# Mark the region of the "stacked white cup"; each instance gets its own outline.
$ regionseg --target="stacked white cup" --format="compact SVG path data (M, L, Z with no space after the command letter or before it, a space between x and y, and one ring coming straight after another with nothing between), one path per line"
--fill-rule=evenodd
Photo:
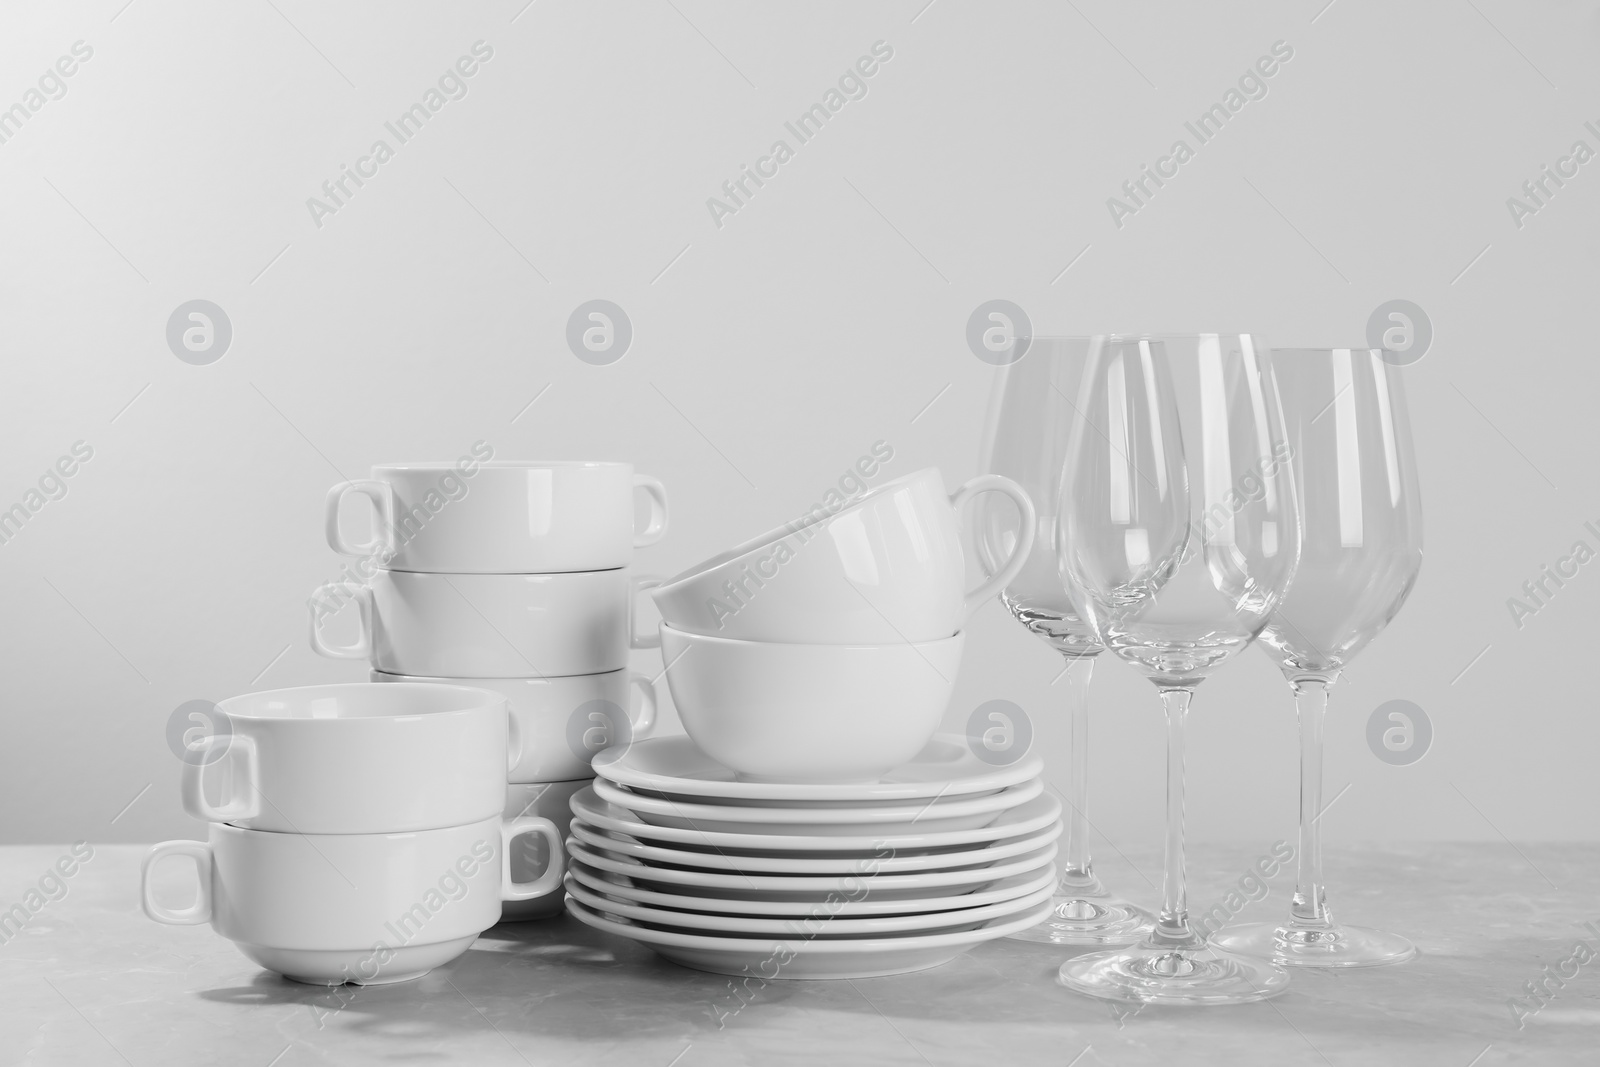
M570 819L567 798L594 776L589 760L599 750L643 736L654 727L656 696L649 678L628 670L629 650L660 647L659 634L637 634L634 619L639 593L660 581L629 573L634 549L659 542L668 525L668 503L663 484L622 462L483 462L467 458L455 463L392 464L373 467L372 478L339 483L327 495L326 530L329 547L342 554L379 560L369 586L324 585L311 598L314 605L353 599L359 611L359 635L351 645L331 645L320 632L322 610L312 609L312 649L329 658L368 660L373 682L451 682L493 690L506 695L519 753L507 777L505 814L544 816L564 828ZM351 492L368 497L377 512L374 538L363 544L349 543L340 529L341 505ZM542 867L561 868L566 858L532 836L511 849L512 875L525 880ZM506 903L505 919L535 918L560 912L560 889L538 898ZM635 532L635 490L646 493L651 512L643 530ZM631 690L639 692L638 710L630 715Z
M844 507L815 511L691 568L655 588L669 688L685 731L701 750L745 780L811 783L870 781L916 756L933 736L948 705L962 653L965 623L978 607L1003 589L1028 558L1034 531L1034 506L1018 483L999 475L980 475L948 495L938 469L927 468L873 489ZM1006 494L1021 514L1020 537L999 570L974 589L964 591L966 567L959 516L978 493Z
M568 824L533 815L503 818L500 776L509 765L511 736L505 697L487 689L433 684L378 685L362 682L286 689L235 696L217 706L222 730L185 751L182 797L186 811L208 823L206 841L165 841L148 852L141 875L141 901L148 917L169 925L210 924L254 962L294 980L314 984L380 984L410 980L461 955L481 932L501 920L503 904L546 897L560 886L558 869L525 879L511 872L512 841L534 834L555 850ZM158 901L156 868L169 856L187 856L196 863L196 897L192 905L175 909Z

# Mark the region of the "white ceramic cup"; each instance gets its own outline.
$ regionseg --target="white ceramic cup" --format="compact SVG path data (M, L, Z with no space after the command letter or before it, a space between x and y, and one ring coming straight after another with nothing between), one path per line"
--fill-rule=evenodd
M459 678L550 677L609 672L628 666L629 650L659 647L659 635L633 633L633 619L638 593L660 579L631 575L626 568L612 570L545 574L436 574L400 571L379 571L369 587L348 588L333 582L317 589L311 599L311 646L329 658L369 660L373 668L389 673ZM322 639L318 623L319 603L343 597L354 598L359 608L358 640L347 646L331 646Z
M665 623L681 631L736 639L796 643L877 644L933 641L956 634L980 604L999 593L1029 558L1035 524L1034 508L1023 488L999 474L976 477L948 496L937 468L927 468L878 487L832 514L823 508L717 556L662 583L651 593ZM1010 558L977 588L964 593L966 569L959 514L979 493L1000 492L1012 499L1022 515L1021 536Z
M593 778L592 757L601 750L647 737L654 728L657 703L655 688L646 675L624 669L607 673L540 678L478 678L462 680L369 672L373 682L432 682L480 686L506 696L512 729L520 749L505 780L511 783L544 783ZM630 714L630 687L639 692L638 712Z
M506 787L504 815L508 818L535 816L548 820L561 830L563 843L553 849L542 834L528 833L516 837L509 846L508 863L511 876L516 881L532 881L546 875L552 868L564 874L568 863L564 843L573 815L569 802L574 794L591 784L591 778L573 781L515 784ZM502 921L524 921L551 917L562 912L563 893L559 887L544 895L505 903L502 910Z
M480 933L500 920L502 901L542 897L559 884L560 874L552 868L531 883L515 884L506 862L511 840L530 831L545 836L549 848L561 848L557 828L548 818L528 817L505 820L499 814L467 825L406 833L349 835L311 835L266 832L212 822L206 842L175 839L152 847L141 871L141 902L146 915L158 922L175 925L210 924L250 959L293 980L315 984L379 984L409 980L460 955ZM175 854L193 857L199 872L197 897L190 907L173 909L154 900L152 872L162 860Z
M685 633L664 625L661 629L669 688L685 732L705 753L749 780L805 782L870 781L916 756L937 731L957 677L964 641L962 633L931 642L872 645L795 644L746 641Z
M331 488L326 501L326 537L335 552L359 557L376 556L388 569L446 573L544 573L612 569L629 565L635 548L657 543L668 528L667 494L659 479L634 473L632 464L605 462L486 462L464 459L456 463L375 465L370 479L343 482ZM369 498L378 516L373 538L361 544L350 544L340 531L340 507L351 491ZM644 489L652 508L645 530L635 533L634 489Z
M504 771L520 757L520 744L509 744L510 723L504 695L486 689L440 684L375 685L367 682L293 688L241 695L219 703L228 731L208 739L221 753L183 761L182 798L186 812L197 818L265 831L314 834L365 834L423 830L473 823L501 812ZM221 797L213 804L207 782L214 779Z

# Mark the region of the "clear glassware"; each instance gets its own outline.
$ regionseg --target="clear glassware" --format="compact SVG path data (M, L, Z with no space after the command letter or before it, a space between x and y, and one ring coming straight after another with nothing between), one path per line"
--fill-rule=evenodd
M1102 998L1148 1003L1210 1005L1260 1000L1285 990L1289 973L1271 961L1218 951L1188 919L1184 849L1184 722L1195 687L1258 636L1294 577L1300 541L1295 485L1270 356L1251 335L1208 334L1176 337L1108 338L1089 361L1075 401L1084 416L1073 429L1058 502L1057 559L1071 601L1108 649L1153 682L1161 694L1167 725L1167 823L1162 907L1153 930L1135 946L1079 956L1062 964L1059 980L1073 991Z
M1020 483L1035 503L1038 523L1033 549L1020 572L1004 589L1000 598L1016 619L1065 657L1065 669L1053 684L1066 686L1063 701L1070 725L1071 757L1067 789L1062 864L1051 916L1034 927L1009 936L1015 940L1064 945L1117 945L1134 943L1149 930L1154 919L1142 909L1107 892L1094 873L1089 850L1087 808L1088 752L1088 693L1095 658L1103 649L1092 628L1078 616L1062 585L1055 560L1056 502L1070 433L1079 416L1072 400L1096 340L1088 337L1034 337L1023 358L1001 369L994 388L984 438L981 471L1005 475ZM977 527L974 540L981 563L992 573L1011 555L1019 534L1015 509L994 494L979 497L973 510Z
M1261 636L1262 647L1277 661L1295 695L1301 742L1301 788L1297 886L1286 923L1241 924L1214 934L1213 945L1287 964L1322 967L1364 967L1404 962L1416 954L1404 937L1336 922L1325 903L1319 822L1322 809L1323 728L1328 691L1346 665L1395 617L1414 584L1422 561L1422 518L1410 425L1398 369L1367 349L1294 350L1273 353L1303 513L1302 552L1293 587L1273 614Z

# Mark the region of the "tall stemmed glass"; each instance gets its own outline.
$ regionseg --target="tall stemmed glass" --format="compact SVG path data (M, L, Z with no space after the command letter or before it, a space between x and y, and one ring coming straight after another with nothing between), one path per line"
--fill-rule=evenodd
M1153 931L1136 946L1075 957L1059 970L1062 983L1083 994L1116 1000L1205 1006L1263 999L1286 989L1288 973L1271 962L1217 951L1188 920L1184 855L1184 722L1195 687L1257 636L1291 584L1299 549L1299 527L1293 474L1269 355L1250 335L1209 334L1172 338L1109 338L1090 360L1078 396L1085 418L1073 428L1058 506L1057 561L1073 603L1106 647L1152 681L1160 691L1167 722L1167 826L1162 907Z
M1053 684L1062 685L1071 738L1063 862L1050 918L1010 937L1017 940L1068 945L1116 945L1133 943L1149 930L1153 917L1135 905L1107 893L1093 872L1088 843L1087 796L1088 756L1088 695L1094 658L1104 649L1090 626L1079 617L1066 595L1055 562L1056 503L1071 430L1080 417L1073 399L1096 339L1034 337L1023 358L1002 369L995 384L984 438L982 471L1006 475L1021 484L1035 503L1038 524L1033 549L1021 570L1001 593L1001 600L1017 620L1063 655L1066 667ZM1016 511L991 494L979 498L974 509L978 556L991 573L1012 556L1018 536Z
M1325 905L1318 820L1322 811L1322 741L1328 690L1348 662L1396 615L1414 584L1422 561L1422 518L1408 416L1398 369L1385 362L1379 350L1276 350L1274 359L1303 510L1303 549L1294 585L1262 632L1263 647L1278 662L1296 697L1301 742L1301 776L1298 881L1288 921L1234 926L1215 934L1212 944L1288 964L1325 967L1361 967L1403 962L1416 954L1412 944L1400 936L1336 923Z

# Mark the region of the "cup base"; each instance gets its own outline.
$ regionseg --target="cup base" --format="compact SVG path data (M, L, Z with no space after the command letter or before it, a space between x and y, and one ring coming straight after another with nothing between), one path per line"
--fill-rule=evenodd
M456 959L477 939L473 935L425 945L405 945L397 948L338 950L285 949L237 942L241 952L255 963L292 981L308 985L331 986L344 984L365 985L384 985L416 980L432 969Z
M1282 924L1260 923L1231 926L1213 935L1210 943L1226 951L1290 966L1329 968L1355 968L1385 966L1406 962L1418 955L1415 946L1404 937L1376 930L1332 922L1314 927L1297 925L1292 920Z

